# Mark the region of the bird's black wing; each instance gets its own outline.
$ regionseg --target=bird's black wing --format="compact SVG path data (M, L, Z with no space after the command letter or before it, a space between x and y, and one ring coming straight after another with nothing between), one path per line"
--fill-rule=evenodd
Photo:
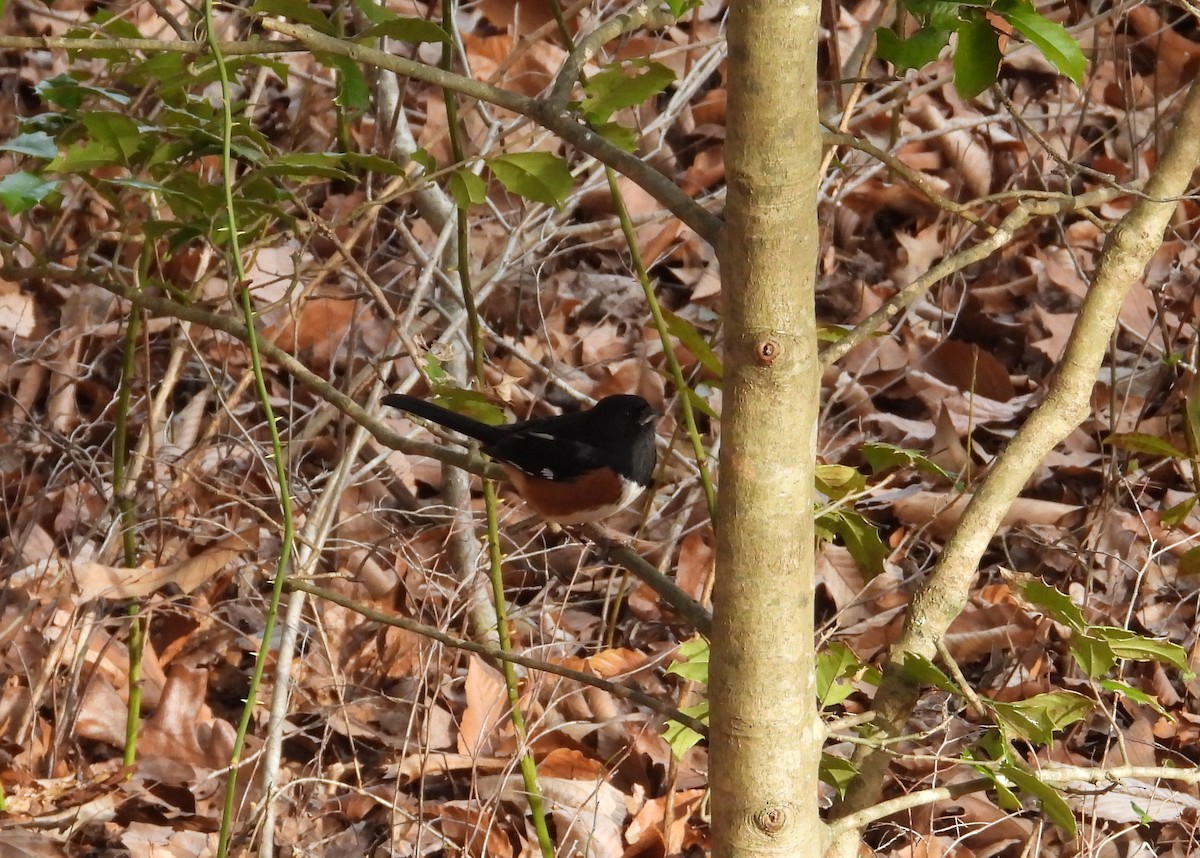
M509 464L531 475L557 481L571 481L592 470L609 465L605 452L596 446L586 442L521 426L507 434L499 442L486 444L484 449L492 458Z

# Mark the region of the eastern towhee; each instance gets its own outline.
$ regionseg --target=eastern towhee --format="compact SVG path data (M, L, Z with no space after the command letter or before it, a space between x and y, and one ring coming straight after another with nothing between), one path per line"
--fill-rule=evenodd
M589 410L496 426L492 426L415 397L391 393L382 398L382 403L435 423L480 441L482 450L502 466L523 500L544 519L559 524L572 524L599 520L628 505L649 486L656 460L654 421L659 416L641 396L615 395L601 399Z

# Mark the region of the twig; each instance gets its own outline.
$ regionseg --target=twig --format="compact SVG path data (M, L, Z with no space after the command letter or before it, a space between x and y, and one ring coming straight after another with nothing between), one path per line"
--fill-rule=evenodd
M637 553L631 546L616 539L603 528L595 524L580 526L580 532L602 551L603 556L625 568L649 586L661 597L690 625L702 634L710 636L712 632L712 615L701 605Z
M406 630L430 639L449 647L474 653L498 661L507 661L530 669L553 674L598 688L614 695L637 703L657 713L677 721L707 737L707 726L696 719L680 712L670 705L641 691L576 670L472 641L456 638L433 627L405 618L372 609L338 593L303 581L291 579L286 586L327 600L353 611L371 620Z
M1033 201L1015 208L991 234L977 244L943 260L902 288L869 317L858 324L845 336L821 350L819 356L822 366L829 366L835 363L853 348L879 330L893 317L927 291L937 282L986 258L1012 240L1017 232L1037 216L1047 216L1075 211L1104 203L1126 193L1125 189L1101 188L1091 192L1075 196L1060 195L1053 199Z
M357 62L415 78L509 110L532 119L567 142L632 179L706 241L714 245L719 237L723 220L709 212L684 193L668 178L635 155L621 150L548 101L531 98L431 66L350 42L323 35L310 28L274 18L263 18L262 26L298 40L314 51L342 56Z

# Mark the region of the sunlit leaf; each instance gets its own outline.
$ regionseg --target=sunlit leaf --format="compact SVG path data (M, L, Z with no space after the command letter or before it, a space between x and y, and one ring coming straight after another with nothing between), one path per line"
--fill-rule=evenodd
M639 64L624 63L611 66L588 79L583 88L585 96L581 104L581 110L588 119L599 122L607 122L616 111L629 107L636 106L661 93L676 79L673 71L658 63L644 61Z
M902 39L890 29L880 28L876 31L878 56L894 65L897 72L921 68L936 60L949 41L951 31L926 27L907 39Z
M497 179L508 191L530 200L557 208L561 208L572 188L573 181L566 162L553 154L545 152L525 152L502 155L488 160L488 166Z
M972 98L984 91L996 81L1001 59L998 34L988 21L981 16L974 16L957 30L957 43L954 54L954 83L959 95L964 98Z
M298 0L257 0L250 10L251 14L264 15L274 15L303 24L325 35L335 35L334 27L329 20L319 9L316 5Z
M856 691L852 683L843 680L856 674L862 663L849 647L840 642L834 642L818 654L816 664L816 682L818 703L821 708L827 708L843 701Z
M700 741L703 737L691 728L673 720L669 720L665 727L663 735L677 758L681 757L684 753ZM707 724L709 713L709 705L706 701L696 705L679 709L683 713Z
M819 768L819 777L821 781L833 787L840 796L844 797L849 785L859 774L857 767L849 760L826 753L822 753Z
M680 676L691 681L707 685L709 676L710 643L702 638L695 638L681 644L678 650L679 660L673 662L668 666L666 673Z
M720 360L706 339L692 323L680 316L669 311L663 311L668 331L712 374L719 378L723 375L723 367Z
M19 135L6 142L0 144L0 151L6 151L42 159L51 159L58 154L58 149L53 139L43 131L35 131Z
M1077 631L1083 631L1087 626L1081 610L1068 596L1036 580L1026 580L1020 586L1022 594L1027 600L1043 610L1054 619Z
M24 171L16 171L0 178L0 205L11 214L19 214L38 204L57 189L58 183Z
M912 653L905 653L903 668L904 676L908 679L919 683L931 685L952 694L961 695L961 689L943 672L925 657Z
M1167 458L1184 459L1188 458L1187 454L1164 439L1157 436L1144 433L1132 432L1130 433L1114 433L1107 436L1102 442L1111 446L1141 454Z
M468 209L473 205L477 205L486 201L487 183L479 176L467 169L459 169L452 172L448 179L448 187L459 209Z
M1028 0L1001 0L993 8L1021 34L1039 49L1051 64L1078 85L1082 85L1084 72L1086 68L1086 59L1078 43L1063 26L1042 16Z
M396 17L385 22L378 23L359 34L356 39L371 39L385 37L409 43L422 43L435 42L449 44L449 36L441 26L433 21L412 17Z
M370 87L359 64L349 58L336 55L319 54L321 61L337 70L336 103L345 109L355 111L366 111L371 107Z
M1002 726L1009 733L1039 744L1050 744L1054 733L1087 716L1096 705L1095 701L1081 694L1065 691L1059 691L1036 695L1025 700L1010 702L989 701L988 705Z
M1053 822L1073 837L1077 831L1077 823L1069 806L1059 792L1049 785L1044 783L1031 774L1015 766L1003 766L1000 773L1011 780L1021 792L1031 795L1037 800L1043 812Z

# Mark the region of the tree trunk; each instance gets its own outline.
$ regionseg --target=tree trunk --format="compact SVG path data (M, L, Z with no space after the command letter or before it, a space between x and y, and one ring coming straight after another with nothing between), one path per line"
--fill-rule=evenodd
M723 404L713 649L710 683L714 857L751 855L816 856L823 848L817 805L817 776L822 736L815 706L813 612L814 568L813 475L820 372L815 351L814 286L818 239L816 209L820 151L816 90L818 3L797 0L730 4L728 133L725 153L728 189L726 223L720 247L724 309L725 390Z

